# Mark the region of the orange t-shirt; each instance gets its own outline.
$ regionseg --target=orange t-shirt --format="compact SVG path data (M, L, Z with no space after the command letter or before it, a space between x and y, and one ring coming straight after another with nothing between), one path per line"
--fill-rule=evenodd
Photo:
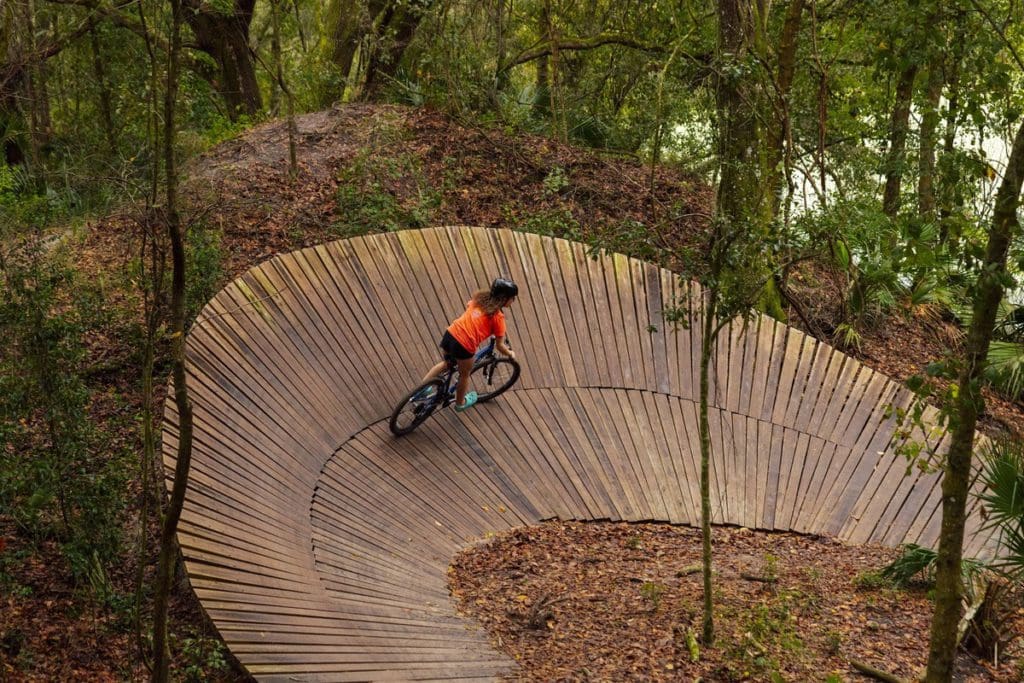
M504 315L500 310L489 316L471 299L467 304L466 312L452 322L447 331L468 351L473 352L485 340L492 335L496 337L504 337L506 333L506 325Z

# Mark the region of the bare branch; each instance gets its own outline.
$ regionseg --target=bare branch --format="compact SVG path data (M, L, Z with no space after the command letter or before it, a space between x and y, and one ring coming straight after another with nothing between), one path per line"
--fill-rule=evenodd
M563 39L555 41L546 41L535 47L523 51L499 70L504 71L515 66L546 56L551 55L553 50L562 51L570 51L594 49L602 46L615 44L633 48L641 51L655 53L665 53L665 48L661 46L643 44L629 36L621 34L599 34L595 36L572 39Z

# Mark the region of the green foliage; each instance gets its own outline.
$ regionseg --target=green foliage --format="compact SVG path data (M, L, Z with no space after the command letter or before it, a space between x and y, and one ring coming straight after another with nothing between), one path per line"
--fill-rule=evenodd
M1024 446L1010 441L998 441L987 450L983 459L981 478L984 484L984 491L979 495L985 509L988 528L998 528L1002 554L990 565L1014 579L1024 578Z
M14 521L22 534L31 539L54 538L59 541L75 578L86 583L95 557L115 557L120 543L118 518L124 504L124 476L115 459L98 457L104 439L89 418L90 396L81 374L84 357L83 336L87 331L81 295L89 289L77 281L54 247L35 239L18 243L0 262L3 280L0 284L0 327L9 343L0 352L0 471L0 513Z
M545 177L542 182L543 193L545 196L556 195L560 193L570 185L569 179L565 169L559 166L554 166Z
M796 591L781 591L753 606L741 627L740 632L744 634L743 642L733 644L727 653L728 657L740 665L742 671L738 672L741 678L748 678L752 672L759 672L766 680L781 681L780 664L773 653L779 649L789 657L800 656L806 648L796 629L802 595Z
M930 586L934 584L937 554L934 550L912 543L901 545L901 555L880 570L879 576L897 588L905 588L913 584L916 580L925 585ZM984 570L984 565L976 560L968 559L963 559L961 565L962 574L965 579L964 583L968 588L973 585L972 577Z
M180 651L180 660L179 669L183 680L189 683L200 683L214 679L219 674L225 673L229 668L223 643L218 639L193 632L186 636L181 638L178 644Z
M867 570L858 573L853 580L853 584L858 588L866 590L875 590L893 587L893 583L879 571L871 570Z
M186 317L188 321L194 320L202 308L213 296L222 284L224 255L221 246L221 235L219 230L204 224L189 225L186 236L186 268L185 277L187 310Z
M365 149L357 155L353 163L342 171L336 197L338 218L333 227L337 235L346 237L372 233L424 227L431 223L436 212L441 206L442 190L432 186L424 174L416 157L408 153L394 157L378 156Z
M583 239L582 227L568 207L560 205L553 208L544 208L514 213L508 206L504 210L506 224L514 230L573 240L579 240Z
M640 587L641 596L651 604L652 611L656 611L660 605L661 599L667 590L667 586L658 582L646 581Z
M881 569L880 576L896 587L905 587L910 585L915 576L920 576L923 582L930 585L934 582L935 561L937 556L936 551L911 543L901 546L901 555L890 564Z

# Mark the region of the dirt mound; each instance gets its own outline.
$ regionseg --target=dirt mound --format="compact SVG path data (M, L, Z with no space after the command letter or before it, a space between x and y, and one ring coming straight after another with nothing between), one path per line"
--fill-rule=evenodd
M707 225L714 192L697 179L664 167L652 172L635 159L611 158L543 138L460 124L437 111L381 105L352 105L297 117L298 175L289 179L287 127L283 121L269 122L218 146L189 165L186 188L193 214L222 230L222 244L228 255L226 270L232 277L271 255L352 234L442 224L514 227L583 240L598 239L613 245L638 238L650 245L643 256L653 257L659 248L698 243Z

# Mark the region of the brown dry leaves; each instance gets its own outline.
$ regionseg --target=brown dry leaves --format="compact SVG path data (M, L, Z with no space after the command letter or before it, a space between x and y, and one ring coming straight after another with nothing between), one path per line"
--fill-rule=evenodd
M516 529L488 543L461 553L452 566L450 585L462 611L479 619L497 646L520 662L523 680L674 680L695 681L770 680L774 671L789 681L824 680L828 674L856 679L847 662L853 657L908 678L923 667L926 660L931 605L924 591L857 588L853 579L863 572L877 569L895 557L891 549L846 546L824 538L723 528L714 529L717 644L714 648L701 648L699 662L692 662L687 644L688 632L700 638L703 600L699 533L693 529L651 524L552 522L535 527ZM1017 681L1015 663L1006 661L997 671L962 657L963 681ZM773 583L744 577L776 577ZM1023 618L1015 626L1024 635ZM1015 655L1023 653L1018 638ZM530 621L539 611L545 618Z

